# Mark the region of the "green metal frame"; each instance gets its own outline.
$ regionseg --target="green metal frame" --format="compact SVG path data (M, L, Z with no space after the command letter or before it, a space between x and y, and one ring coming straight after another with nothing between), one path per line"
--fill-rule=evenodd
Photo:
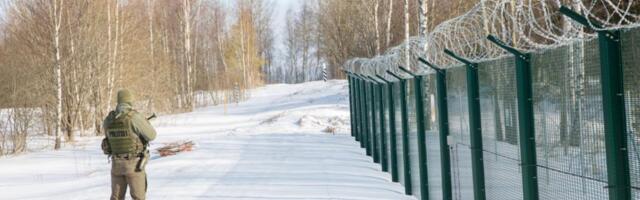
M620 39L620 31L616 30L603 30L601 25L573 11L567 7L561 6L560 12L587 27L592 27L598 30L599 47L600 57L603 110L607 169L609 200L629 200L632 198L631 193L631 187L628 149L627 144L626 121L624 91L623 72Z
M358 139L361 148L364 148L364 139L363 139L365 131L364 127L363 112L362 95L363 92L361 88L362 88L362 80L358 77L356 82L357 100L358 107L357 105L358 110L357 114L358 118L357 122L358 124L358 131L357 136L358 134Z
M372 128L372 122L370 113L371 111L371 103L370 101L371 97L370 86L372 83L364 77L365 78L364 91L364 97L365 113L365 143L366 155L371 156L372 156L371 136Z
M378 75L377 75L380 79L384 80L387 84L388 109L389 117L388 115L389 123L389 138L390 154L389 156L391 168L391 177L393 182L398 182L399 180L398 176L397 157L397 149L396 126L395 109L395 105L393 93L394 82L392 82Z
M621 200L627 200L632 198L631 193L631 188L628 150L627 145L626 121L624 92L623 85L623 73L620 42L620 31L612 31L607 33L599 32L599 38L601 61L601 74L605 133L607 154L607 165L610 199Z
M360 79L356 77L354 77L354 81L355 99L354 99L356 103L356 116L357 116L356 120L355 120L358 125L356 127L358 132L356 132L356 141L360 142L360 147L364 147L362 145L362 134L363 130L362 125L362 104L360 99L361 97L360 93L362 92L360 89Z
M348 87L349 100L350 118L350 133L352 137L355 137L355 130L354 125L355 127L354 118L355 120L354 111L353 92L352 83L352 79L350 74L348 72L347 74L347 78L349 89Z
M361 121L362 126L361 141L361 147L364 148L367 155L370 155L370 152L366 149L368 149L367 144L368 137L367 137L369 129L368 125L367 112L366 93L366 82L361 76L360 83L360 89L361 95L360 93L361 109Z
M411 75L414 79L414 83L416 111L417 134L418 152L418 162L420 186L420 196L422 200L426 200L429 199L428 182L428 174L426 142L426 138L425 134L426 130L426 123L429 123L425 120L424 113L424 85L423 76L414 74L410 70L400 67L400 69L406 73Z
M370 78L371 77L366 77L370 79L369 89L369 93L370 111L368 116L370 117L371 129L369 137L371 138L369 140L370 144L370 149L371 153L374 163L380 163L377 144L377 135L376 104L376 89L377 85L376 81Z
M381 79L384 81L378 83L378 88L379 112L379 120L380 126L379 135L380 141L379 139L380 153L381 167L383 172L389 172L388 167L387 146L386 139L385 114L384 116L385 108L384 104L385 102L384 94L385 82L386 84L385 79ZM377 77L380 79L378 76Z
M516 71L517 99L518 111L518 124L520 137L520 152L522 173L523 191L523 196L524 200L538 200L539 196L537 176L537 172L535 130L533 107L532 82L531 73L530 54L521 52L509 46L494 36L490 35L486 38L500 47L515 55Z
M353 99L354 111L354 117L353 122L355 126L356 130L355 131L355 140L360 143L360 131L361 133L360 126L359 105L358 92L359 94L358 85L358 80L356 75L352 73L351 72L351 76L353 87L352 85L353 91L353 95L354 95Z
M478 67L477 63L470 62L468 60L458 56L448 49L444 49L446 54L465 64L466 66L467 91L468 95L469 117L470 139L472 162L472 171L474 190L474 200L485 200L486 198L485 180L483 160L481 119L481 115L479 93Z
M409 132L407 100L406 97L407 93L406 88L407 88L406 84L406 80L400 76L390 71L386 72L391 75L400 80L400 100L401 110L402 132L402 142L403 150L402 154L403 160L403 169L404 167L403 173L405 190L405 194L410 195L412 194L412 188L410 166L409 151L409 147L408 143L409 141L408 136Z
M356 85L355 77L349 72L347 72L348 77L349 81L349 106L351 113L351 135L357 142L358 140L358 113L357 115L358 109L358 104L356 100L357 99L356 90Z
M364 130L362 122L362 113L361 94L362 92L360 88L360 79L356 77L355 79L355 83L354 87L356 96L355 100L357 105L356 108L356 114L357 118L356 120L357 126L357 130L358 132L356 133L357 137L356 137L358 142L359 142L361 147L364 147L362 141L362 137Z
M446 85L446 71L430 63L424 59L418 58L421 62L436 71L436 97L439 131L440 141L439 139L441 162L441 175L443 200L453 200L452 191L452 185L450 155L450 149L447 140L449 135L448 114L448 109Z

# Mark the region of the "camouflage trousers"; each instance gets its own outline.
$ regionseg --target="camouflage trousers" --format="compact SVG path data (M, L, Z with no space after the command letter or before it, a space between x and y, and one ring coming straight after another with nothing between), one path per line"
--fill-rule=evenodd
M115 155L112 159L111 182L112 193L111 194L110 200L124 200L126 195L127 189L129 187L132 199L137 200L143 200L146 198L147 182L146 171L145 173L144 166L147 162L145 160L140 170L142 171L136 172L136 167L138 163L141 158L137 157L126 158L124 157L115 157Z

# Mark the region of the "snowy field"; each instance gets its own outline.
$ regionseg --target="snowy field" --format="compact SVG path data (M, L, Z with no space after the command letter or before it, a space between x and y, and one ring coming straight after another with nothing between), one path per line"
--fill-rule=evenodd
M194 112L160 117L153 122L159 133L159 138L151 143L151 150L167 143L190 140L196 143L194 151L167 157L159 157L156 152L152 152L152 159L147 167L149 182L148 199L156 200L163 199L177 200L194 199L261 199L278 200L301 199L323 200L336 199L370 200L375 199L395 200L414 199L403 194L404 190L399 184L390 182L389 175L380 171L379 165L374 164L349 134L349 112L347 91L348 87L345 81L329 81L290 85L271 85L251 91L252 98L237 105L228 106L226 115L222 106L201 108ZM75 145L68 145L60 151L45 151L10 157L0 158L0 199L14 200L31 199L107 199L110 192L110 164L99 148L100 137L80 138Z

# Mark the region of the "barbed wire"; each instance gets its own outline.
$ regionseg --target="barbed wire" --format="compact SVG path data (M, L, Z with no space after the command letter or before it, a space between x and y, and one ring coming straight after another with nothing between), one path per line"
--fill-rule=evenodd
M410 68L421 73L433 73L417 66L417 57L422 57L443 68L448 68L460 65L457 61L453 60L442 51L446 48L451 50L460 56L475 62L500 58L508 54L485 38L490 34L496 36L511 46L521 51L529 52L552 48L576 41L590 39L596 37L596 33L591 30L606 30L628 28L640 26L640 1L628 0L592 0L588 1L572 0L567 4L560 0L482 0L465 14L443 22L437 26L426 37L413 37L401 44L388 50L383 54L370 58L354 58L345 63L345 69L356 73L372 75L377 74L384 75L385 70L397 71L398 66L406 65L406 54L410 53ZM590 19L588 29L574 22L560 13L559 9L562 5L566 6Z

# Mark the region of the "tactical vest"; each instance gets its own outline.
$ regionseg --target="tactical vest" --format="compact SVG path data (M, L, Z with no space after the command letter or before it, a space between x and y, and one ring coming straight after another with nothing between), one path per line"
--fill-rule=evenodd
M106 126L107 138L110 148L112 155L131 154L136 154L144 152L144 145L139 136L133 131L133 127L131 122L131 118L135 111L131 111L127 113L124 113L117 117L112 115L110 123Z

